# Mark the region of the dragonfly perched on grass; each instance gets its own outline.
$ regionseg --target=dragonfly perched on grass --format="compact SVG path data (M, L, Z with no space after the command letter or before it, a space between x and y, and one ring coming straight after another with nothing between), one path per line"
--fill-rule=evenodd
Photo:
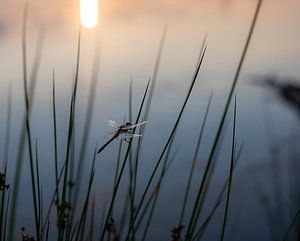
M143 136L140 134L133 133L133 130L137 127L145 124L149 121L143 121L136 124L133 124L129 122L127 122L124 124L119 124L113 120L112 119L108 121L108 125L116 129L111 133L104 137L107 139L110 139L96 152L98 153L102 152L112 141L120 137L122 138L120 139L127 141L127 143L130 138L139 137Z

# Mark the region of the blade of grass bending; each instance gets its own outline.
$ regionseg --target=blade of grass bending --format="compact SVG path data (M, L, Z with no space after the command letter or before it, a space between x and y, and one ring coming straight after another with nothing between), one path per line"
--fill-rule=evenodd
M202 198L204 188L207 184L207 178L214 155L216 149L219 141L224 124L225 120L234 91L241 71L246 54L253 34L255 25L258 17L259 11L263 0L258 0L258 2L247 38L237 69L236 73L234 77L226 103L220 123L218 129L211 151L208 160L204 174L198 191L197 196L189 223L185 239L185 241L190 241L193 235L194 230L199 216L202 208L202 201L199 206L199 203Z
M136 210L136 211L134 219L135 220L142 206L149 189L154 177L161 162L170 142L176 130L181 118L186 105L188 101L199 73L200 68L204 58L206 50L206 44L202 46L201 51L203 48L203 50L200 54L201 56L200 60L197 64L193 78L186 97L185 99L182 107L176 121L169 137L164 147L158 160L157 161L144 191L142 197ZM126 241L127 239L128 241L128 235L127 237Z
M123 174L125 167L127 158L128 158L133 138L131 138L129 142L128 146L120 171L116 184L113 191L112 197L108 211L107 215L106 216L104 226L101 235L101 239L99 240L103 241L104 240L105 232L105 227L106 223L107 223L112 211L116 196ZM140 118L142 111L144 105L145 99L147 95L150 82L150 80L149 78L143 97L140 105L138 114L136 118L135 124L137 124ZM134 128L132 132L133 133L135 133L136 128Z
M226 200L224 216L221 234L220 241L222 241L224 240L225 230L227 222L228 216L229 206L231 190L232 185L233 171L234 162L235 150L236 123L236 97L235 95L234 110L233 124L232 137L232 144L231 153L230 170L228 182L227 192L227 196Z
M168 163L170 151L172 147L172 145L169 145L169 147L166 156L157 185L156 185L154 197L147 222L146 223L144 231L142 237L141 241L143 241L146 239L150 226L154 213L156 206L162 183L163 180L166 173L170 166L173 162L179 150L179 148L176 149L174 153L171 157L169 162Z
M211 93L206 109L200 130L199 136L197 142L193 159L192 164L189 175L185 193L184 198L183 204L178 224L182 224L184 217L186 209L187 202L190 191L191 182L193 177L194 171L200 148L200 146L204 130L206 124L207 118L211 104L213 93Z
M284 235L283 241L287 241L288 239L289 234L291 230L297 221L300 214L300 208L299 208L293 218Z
M29 140L30 138L30 130L28 133L29 121L29 117L31 110L32 101L34 96L36 80L38 70L42 52L43 41L43 37L39 36L37 47L35 52L34 61L34 65L32 69L31 79L29 89L27 89L27 64L26 41L27 20L28 10L28 3L26 3L24 9L23 15L22 34L22 51L23 79L26 111L25 115L22 120L22 124L21 133L19 140L17 151L16 162L16 166L14 174L14 191L12 194L12 204L10 208L9 228L8 235L8 240L11 241L14 239L14 235L15 221L17 209L17 204L19 191L20 179L22 167L22 159L24 151L26 134ZM28 143L29 147L29 151L31 151L31 145L32 144ZM31 96L31 101L28 100ZM33 199L35 200L35 196Z
M193 237L192 240L193 241L197 240L200 241L208 225L216 211L219 206L225 197L224 193L225 195L226 188L228 184L229 178L228 178L223 185L215 203L212 209L205 220L200 226L198 230ZM233 168L235 169L238 162L242 153L244 145L244 143L242 143L239 148L236 156Z

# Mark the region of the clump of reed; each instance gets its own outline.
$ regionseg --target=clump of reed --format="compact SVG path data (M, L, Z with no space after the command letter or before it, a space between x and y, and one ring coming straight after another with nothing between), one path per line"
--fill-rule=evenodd
M135 142L131 138L126 144L121 140L119 144L117 161L111 198L107 206L102 212L102 217L95 209L95 198L93 194L93 186L96 169L97 146L95 146L88 177L87 185L83 191L82 182L84 159L86 153L95 102L95 91L97 84L99 55L95 55L87 108L84 123L84 129L78 157L73 156L74 151L77 93L79 78L81 38L81 33L79 29L75 74L68 112L68 126L64 160L59 160L58 153L58 133L55 71L53 69L52 109L54 156L53 164L55 172L53 179L55 188L49 206L45 207L43 195L46 188L41 185L39 150L39 142L32 139L32 124L30 120L32 105L34 101L35 89L43 46L43 33L40 34L34 57L33 65L29 75L27 55L27 40L26 36L28 8L28 4L24 11L22 42L23 70L23 79L25 112L22 122L22 127L16 151L15 169L10 172L13 176L13 182L8 184L6 180L7 172L7 164L0 174L1 207L0 218L0 239L9 241L16 240L16 219L18 211L18 201L20 197L20 173L26 163L24 163L25 150L28 150L29 174L31 185L29 192L32 196L34 233L29 234L23 226L19 232L22 240L34 240L38 241L55 239L59 241L108 240L144 240L148 237L154 214L156 212L161 188L167 173L174 160L178 150L172 149L177 130L196 83L207 51L207 43L205 38L202 45L191 82L179 112L152 170L146 180L146 184L140 193L137 187L141 151L143 146L143 136ZM178 213L178 219L170 223L170 239L174 241L184 240L189 241L201 240L210 223L221 203L225 200L225 206L220 229L220 241L224 240L230 211L231 192L234 180L234 169L241 155L243 148L243 143L238 145L236 139L237 101L235 97L232 130L231 157L229 161L229 173L213 206L205 218L203 208L215 169L215 161L218 154L218 148L222 143L222 138L226 118L229 114L235 89L254 30L262 0L259 0L255 12L241 56L228 94L220 121L196 193L191 193L191 186L194 179L196 163L198 159L204 131L211 106L213 95L209 98L205 112L198 131L198 137L185 187L182 193L183 201ZM129 122L134 123L148 119L149 111L154 91L167 29L165 29L162 36L153 75L148 81L140 101L138 112L135 116L132 110L133 89L131 81L129 89ZM126 168L128 168L128 189L121 215L115 211L119 192L126 176ZM7 130L5 138L8 146L11 114L11 97L9 94L7 109ZM146 127L140 127L139 133L145 134ZM80 196L84 200L82 205L78 204ZM7 151L4 155L4 160L8 159ZM10 149L6 145L5 150ZM120 220L117 224L116 219Z

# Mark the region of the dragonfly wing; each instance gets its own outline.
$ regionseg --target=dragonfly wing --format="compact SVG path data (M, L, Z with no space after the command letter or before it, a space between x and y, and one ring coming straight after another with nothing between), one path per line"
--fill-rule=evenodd
M140 134L135 134L125 133L122 138L122 139L137 138L143 136Z
M119 124L112 119L111 119L109 120L108 121L108 125L111 127L115 128L119 128L121 126Z
M130 133L129 138L135 138L142 137L142 135L140 134L131 134Z
M130 130L135 128L135 127L143 125L147 123L149 121L144 121L142 122L128 126L129 127L125 127L122 129L126 130Z

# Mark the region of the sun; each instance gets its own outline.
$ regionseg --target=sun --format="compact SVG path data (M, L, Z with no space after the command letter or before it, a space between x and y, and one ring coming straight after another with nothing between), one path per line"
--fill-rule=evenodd
M88 28L92 28L96 26L98 22L98 0L80 0L80 17L81 23L84 27Z

